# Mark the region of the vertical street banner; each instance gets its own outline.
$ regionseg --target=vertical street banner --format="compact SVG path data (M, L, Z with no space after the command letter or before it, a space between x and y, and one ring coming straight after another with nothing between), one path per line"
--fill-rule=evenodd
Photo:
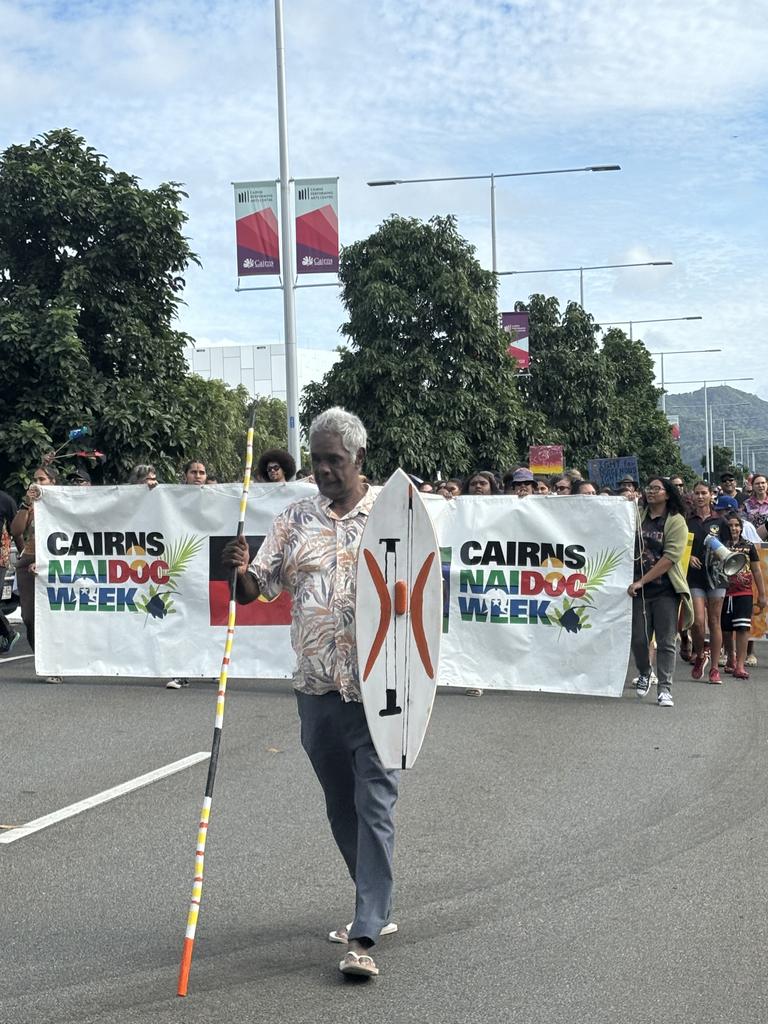
M564 454L562 446L552 445L529 446L529 467L532 473L551 475L564 472Z
M338 191L338 178L315 178L295 180L296 274L321 273L337 273L339 268Z
M237 277L280 274L280 264L277 207L277 185L274 181L240 182L234 184L237 260Z
M530 373L529 342L529 317L528 313L502 312L502 329L509 334L509 343L507 347L507 354L517 361L519 373Z
M680 443L680 416L667 414L667 418L673 440L678 444Z

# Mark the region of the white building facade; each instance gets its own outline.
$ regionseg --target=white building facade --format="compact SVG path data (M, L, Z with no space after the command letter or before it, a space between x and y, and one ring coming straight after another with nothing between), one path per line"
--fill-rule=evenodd
M281 344L255 345L212 345L201 342L196 347L188 346L185 354L190 371L206 379L219 379L231 387L243 385L251 397L275 397L286 401L285 345ZM312 382L321 380L324 375L339 358L339 354L332 350L299 348L297 354L299 391Z

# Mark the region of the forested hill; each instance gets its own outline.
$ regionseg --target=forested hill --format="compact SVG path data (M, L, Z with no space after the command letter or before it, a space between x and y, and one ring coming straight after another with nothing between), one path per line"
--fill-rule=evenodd
M726 385L707 387L707 402L712 414L714 444L732 448L734 430L736 435L736 463L740 462L742 441L744 446L744 460L746 464L746 448L761 446L767 448L764 456L758 455L758 462L762 461L763 469L768 463L768 403L756 396ZM704 408L704 389L682 394L667 394L666 413L680 417L682 459L699 473L705 449ZM725 422L725 445L723 430Z

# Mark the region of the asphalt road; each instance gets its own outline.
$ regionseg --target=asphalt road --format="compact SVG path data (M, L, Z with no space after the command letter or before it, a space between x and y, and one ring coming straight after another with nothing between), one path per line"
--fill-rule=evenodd
M206 771L205 762L8 845L0 845L0 1024L226 1022L545 1022L553 1024L763 1022L768 1015L765 979L768 804L768 670L758 668L748 682L694 683L681 668L676 679L675 709L659 709L651 696L640 702L628 688L621 700L488 692L481 700L441 690L420 760L403 780L398 812L398 933L376 947L381 977L361 984L346 980L336 970L343 948L324 941L327 931L351 919L353 891L329 835L318 787L299 745L295 701L286 683L237 680L230 687L207 853L202 909L187 999L174 995L191 884L196 830ZM149 680L80 679L53 687L35 679L30 658L0 659L0 825L19 825L210 746L215 702L213 685L199 681L177 692Z

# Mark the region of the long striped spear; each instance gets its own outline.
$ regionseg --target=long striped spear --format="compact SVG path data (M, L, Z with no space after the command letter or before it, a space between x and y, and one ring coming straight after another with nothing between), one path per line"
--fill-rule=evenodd
M223 724L228 674L235 630L237 569L233 568L231 580L226 639L220 671L213 739L203 803L199 821L191 902L188 913L177 991L178 996L186 997L197 923L201 905L206 842ZM255 408L247 435L245 468L237 531L237 538L243 535L250 483L253 454L253 438L255 422Z

